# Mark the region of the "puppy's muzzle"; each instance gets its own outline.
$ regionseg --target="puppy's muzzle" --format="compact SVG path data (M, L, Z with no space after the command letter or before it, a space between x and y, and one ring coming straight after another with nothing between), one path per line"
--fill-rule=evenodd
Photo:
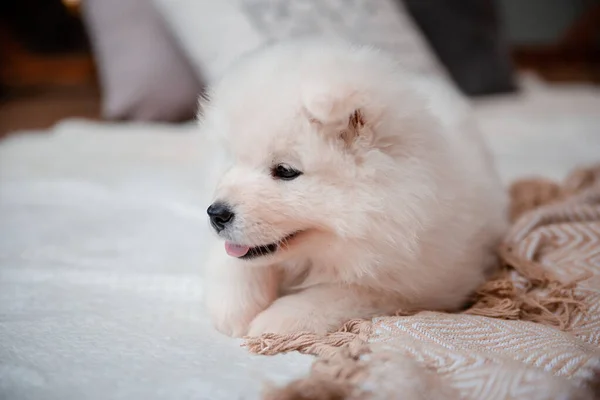
M225 229L234 219L235 215L231 208L227 204L219 202L215 202L207 209L207 213L209 216L211 224L218 234Z

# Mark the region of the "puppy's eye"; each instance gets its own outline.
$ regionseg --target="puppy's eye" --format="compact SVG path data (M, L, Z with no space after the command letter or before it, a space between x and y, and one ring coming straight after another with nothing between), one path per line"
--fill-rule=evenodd
M271 169L271 173L273 178L277 179L286 180L292 180L303 174L302 172L295 169L285 164L278 164Z

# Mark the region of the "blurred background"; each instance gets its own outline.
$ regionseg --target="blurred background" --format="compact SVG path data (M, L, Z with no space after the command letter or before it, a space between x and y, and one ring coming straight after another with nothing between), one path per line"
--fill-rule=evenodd
M203 77L194 66L194 56L188 57L179 37L167 25L173 26L173 17L149 0L1 0L0 5L0 136L16 130L48 128L61 119L72 117L111 120L136 120L176 122L193 118L197 95L201 90ZM600 2L594 0L395 0L403 6L440 63L444 66L460 89L469 96L496 95L520 90L516 75L522 71L533 71L546 81L572 81L596 84L600 83ZM261 7L261 1L244 1L245 7ZM223 7L215 6L214 20L218 23ZM290 10L280 7L273 13L283 15ZM214 38L197 38L201 42ZM168 8L168 1L161 1Z

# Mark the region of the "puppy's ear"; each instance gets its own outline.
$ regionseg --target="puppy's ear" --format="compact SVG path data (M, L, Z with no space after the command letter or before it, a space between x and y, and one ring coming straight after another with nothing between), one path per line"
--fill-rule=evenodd
M373 113L367 113L367 106L369 103L364 95L355 90L345 90L338 88L336 89L330 89L329 92L313 92L304 96L304 111L311 124L315 125L318 129L328 135L335 135L335 138L341 140L346 147L351 147L360 143L365 144L371 142L373 133L370 127L369 117L374 117Z
M372 131L367 127L365 127L365 122L362 111L360 109L356 109L349 117L347 126L339 132L339 137L344 143L348 147L354 145L357 141L366 142L370 142L372 138Z

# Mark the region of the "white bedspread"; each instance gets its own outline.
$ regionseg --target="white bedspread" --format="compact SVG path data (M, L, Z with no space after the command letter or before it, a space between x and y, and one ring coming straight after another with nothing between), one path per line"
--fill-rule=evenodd
M82 121L70 121L57 125L52 134L16 135L0 143L0 398L13 400L126 399L214 399L257 398L265 379L279 384L306 373L312 359L295 354L271 358L252 356L239 347L239 341L223 337L211 328L202 311L200 267L203 251L205 215L201 181L206 168L202 138L192 125L179 126L98 124ZM498 161L502 176L507 181L524 174L540 174L559 179L574 166L600 161L600 91L587 86L548 87L528 80L526 94L477 101L474 109Z

